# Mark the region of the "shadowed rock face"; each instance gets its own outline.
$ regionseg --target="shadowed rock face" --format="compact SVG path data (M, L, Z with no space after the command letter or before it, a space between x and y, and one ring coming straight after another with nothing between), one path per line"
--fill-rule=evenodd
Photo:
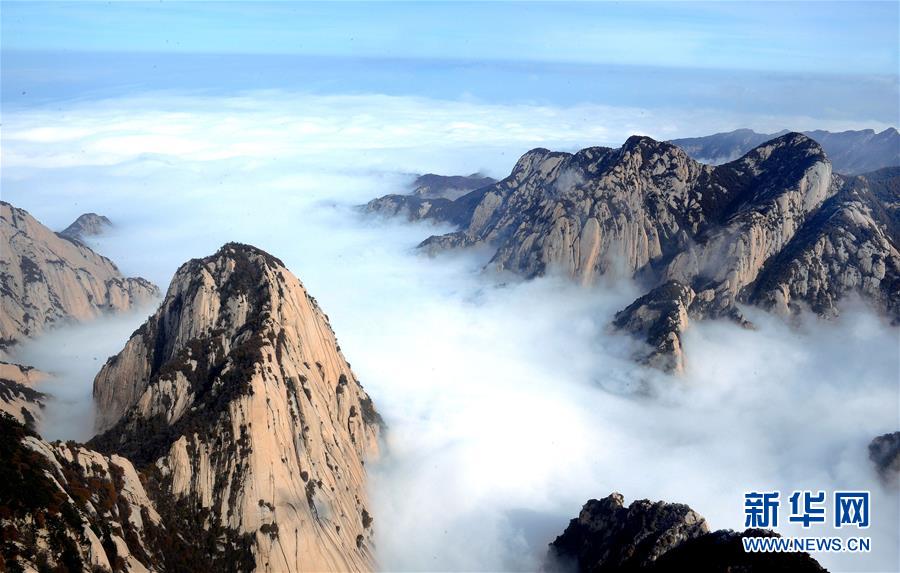
M158 288L143 278L124 278L112 262L84 245L59 236L40 223L25 211L0 201L0 272L0 351L25 338L37 335L49 327L67 320L89 320L105 312L120 312L148 303L159 296Z
M825 571L807 554L763 554L745 553L740 538L744 536L777 536L772 531L747 529L743 534L725 530L710 532L705 519L686 505L639 500L626 507L622 494L614 493L602 500L590 500L585 504L577 518L572 520L562 535L550 544L547 570L574 570L593 573L620 571L691 571L763 573L770 571Z
M900 320L900 222L900 172L888 170L851 178L832 175L832 165L819 144L802 134L788 133L754 148L739 159L720 166L701 165L676 146L635 135L619 149L588 148L572 154L535 149L522 156L508 178L457 199L417 203L417 216L460 225L458 232L427 238L420 247L429 252L486 244L495 251L489 266L529 278L556 271L589 285L601 276L633 277L651 290L617 317L614 325L644 340L649 346L637 358L664 369L678 371L685 367L679 337L691 318L728 317L745 324L735 304L748 302L789 315L808 307L823 316L836 316L840 300L852 294L861 295L895 320Z
M381 420L339 349L326 315L281 261L252 246L230 243L210 257L190 261L178 269L160 308L103 367L93 383L100 434L89 443L93 448L130 457L144 473L151 493L166 524L194 532L211 547L207 565L236 558L278 571L369 570L375 567L370 547L373 531L367 498L364 459L377 455Z
M478 173L465 176L445 176L433 174L420 175L412 184L413 190L410 195L425 199L445 198L453 200L473 190L493 184L496 180Z
M842 174L853 175L900 165L900 135L895 128L890 128L878 133L871 129L865 130L838 132L830 132L822 130L808 131L803 133L819 143L832 161L835 171ZM761 134L748 129L740 129L731 132L719 133L702 137L678 139L670 141L685 150L690 156L699 161L716 164L727 162L738 158L760 144L787 133L786 131L770 134Z
M476 173L468 176L445 176L430 174L420 176L412 183L413 191L408 195L393 194L374 199L364 206L364 210L369 213L375 213L386 216L403 216L412 221L427 219L461 225L467 221L472 200L456 201L471 191L495 184L496 180Z
M107 217L93 213L86 213L81 215L71 224L58 235L79 242L83 242L86 237L97 236L102 234L112 227L112 223Z
M885 482L896 487L900 484L900 431L882 435L873 439L868 448L869 456L880 476Z

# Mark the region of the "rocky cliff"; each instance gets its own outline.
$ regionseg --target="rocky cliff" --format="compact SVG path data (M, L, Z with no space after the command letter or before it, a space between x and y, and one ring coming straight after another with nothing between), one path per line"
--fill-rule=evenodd
M686 505L639 500L626 507L622 494L614 493L602 500L590 500L585 504L577 518L572 520L564 532L551 544L547 569L596 573L618 571L684 571L764 573L769 571L820 572L825 570L806 553L746 553L740 540L744 536L767 537L777 535L770 531L749 529L742 533L725 530L710 532L705 519Z
M0 411L7 414L30 429L34 429L39 421L47 398L46 394L35 389L36 384L48 377L48 375L31 367L0 361Z
M151 301L160 295L157 287L144 279L124 277L110 260L96 253L82 244L59 236L40 223L25 211L0 201L0 282L0 352L26 337L35 336L51 326L67 320L87 320L96 317L102 313L123 311Z
M8 416L0 414L0 515L0 527L3 533L0 545L0 571L114 571L133 572L160 571L165 551L179 543L166 530L134 467L127 459L115 455L107 456L75 444L48 443Z
M837 132L818 130L803 132L807 136L819 143L832 161L835 171L842 174L853 175L877 170L885 167L900 166L900 134L894 127L878 132L870 129L864 130ZM682 148L692 157L702 162L718 164L734 160L767 141L788 133L787 131L770 134L758 133L749 129L739 129L731 132L719 133L707 136L672 140L672 143Z
M758 146L739 159L716 167L695 162L681 148L644 137L630 137L621 149L588 148L572 154L537 149L524 154L507 179L418 212L422 216L460 225L460 231L426 239L420 247L431 252L485 244L495 250L490 266L531 277L559 271L588 286L602 275L633 278L651 291L617 316L614 324L648 342L638 358L668 370L684 369L680 336L691 318L730 317L746 325L736 305L745 302L791 314L807 307L824 316L836 315L839 301L852 293L863 296L896 320L900 320L900 270L898 208L900 198L899 174L892 170L851 178L834 175L830 162L820 145L802 134L788 133Z
M371 570L374 566L372 551L373 521L367 504L365 460L377 453L381 419L341 353L327 317L297 279L277 259L253 247L231 243L210 257L189 261L178 270L159 309L104 366L93 383L100 433L90 444L95 449L128 457L146 474L151 497L160 501L158 509L168 526L191 532L207 564L248 563L263 571Z

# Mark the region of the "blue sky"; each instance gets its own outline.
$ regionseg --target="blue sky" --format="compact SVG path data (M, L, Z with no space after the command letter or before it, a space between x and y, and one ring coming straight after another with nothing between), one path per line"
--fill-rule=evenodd
M635 108L636 118L647 110L661 110L674 121L707 109L722 127L784 128L829 125L850 128L897 126L900 95L898 76L900 2L552 2L303 3L288 2L1 2L2 7L2 54L0 101L3 109L160 91L175 91L224 95L255 90L288 90L319 94L376 94L508 104L567 106L593 104Z
M57 2L3 2L3 50L56 50L325 55L362 57L538 61L825 73L897 74L898 65L898 2L634 3L498 3L432 2L428 3L160 2Z

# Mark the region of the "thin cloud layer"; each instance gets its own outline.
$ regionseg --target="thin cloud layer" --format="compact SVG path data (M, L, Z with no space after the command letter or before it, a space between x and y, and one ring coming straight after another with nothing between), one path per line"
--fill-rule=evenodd
M3 120L3 197L55 228L62 228L84 210L109 215L117 229L94 244L129 274L145 275L164 289L177 266L233 240L254 244L281 258L327 311L344 351L390 427L384 459L369 465L380 563L387 570L534 570L552 540L586 500L620 490L629 499L644 497L689 503L716 527L743 527L743 492L755 489L870 489L874 495L871 555L815 555L829 569L879 570L897 563L897 493L883 489L865 456L869 439L898 427L898 333L860 305L850 305L842 319L831 323L808 317L795 327L751 309L756 332L717 322L694 324L685 337L689 371L679 380L636 366L628 357L635 343L606 329L612 315L639 294L628 282L584 289L554 275L526 283L481 272L486 253L474 251L428 259L413 249L423 237L448 229L363 217L352 207L377 195L402 191L414 172L468 173L479 169L505 176L520 152L536 145L567 148L620 141L630 133L669 129L658 116L643 117L623 109L513 107L378 96L324 97L270 93L223 99L169 95L75 104L58 111L25 110ZM54 356L54 348L78 348L86 327L69 327L24 347L21 356L59 373L54 391L73 403L89 404L91 375L106 356L119 350L140 317L91 324L92 348ZM83 438L86 425L60 408L47 411L48 435Z

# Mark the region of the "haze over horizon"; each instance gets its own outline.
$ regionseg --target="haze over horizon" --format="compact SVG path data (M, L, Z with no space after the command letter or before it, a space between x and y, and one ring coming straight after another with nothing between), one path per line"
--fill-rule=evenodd
M57 231L86 211L110 217L113 230L87 242L128 276L141 275L165 290L176 269L188 259L208 256L229 240L251 244L283 260L327 312L343 351L390 428L383 460L368 464L380 562L390 570L532 570L584 500L621 490L629 500L645 497L689 504L716 527L742 528L743 490L868 488L880 495L871 555L816 554L829 568L881 570L897 562L898 495L882 486L865 456L872 437L897 429L896 328L854 297L841 302L842 316L832 322L803 312L792 323L758 309L747 309L757 331L723 320L696 321L684 337L690 361L682 383L630 359L635 341L608 329L613 316L646 290L631 279L601 281L591 290L553 273L529 281L485 271L485 252L474 249L428 258L415 249L424 237L453 230L447 225L363 216L357 207L380 195L407 192L416 173L508 175L522 153L537 147L566 151L597 145L620 146L632 133L667 140L751 127L757 132L875 129L900 126L898 2L795 2L525 3L21 2L2 1L0 196ZM93 434L91 384L99 367L147 317L145 309L58 329L20 346L13 357L57 375L44 388L56 394L42 429L48 438L85 439ZM780 531L802 536L801 527L788 523Z

